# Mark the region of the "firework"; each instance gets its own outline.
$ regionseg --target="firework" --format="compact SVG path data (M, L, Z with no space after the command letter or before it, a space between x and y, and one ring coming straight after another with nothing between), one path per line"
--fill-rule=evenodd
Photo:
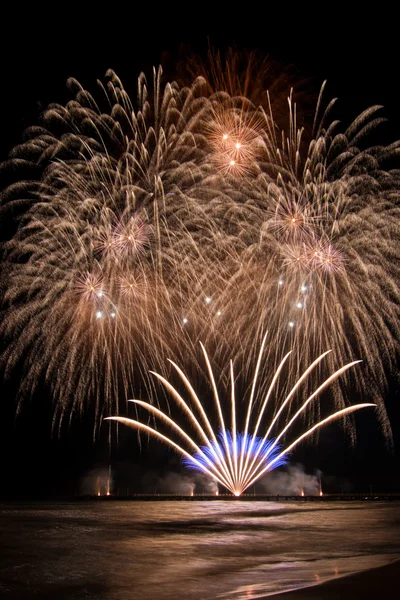
M282 350L293 348L293 367L296 375L327 347L334 346L342 365L356 355L363 356L369 393L376 403L385 434L390 432L382 396L387 377L397 362L399 309L398 172L390 168L399 146L368 148L364 136L381 121L375 107L364 112L344 132L330 118L333 102L323 111L322 92L312 127L299 126L296 106L289 90L287 128L282 129L282 97L276 100L266 92L245 97L247 85L232 87L223 75L219 89L215 62L209 82L204 75L183 86L173 81L162 85L161 70L156 71L151 85L140 75L135 106L116 75L110 71L97 99L72 79L69 84L76 98L65 106L51 105L43 114L41 125L26 132L26 141L12 151L10 161L16 173L21 163L34 170L36 181L18 181L1 194L1 220L14 216L15 233L2 246L2 314L0 334L4 342L0 366L6 377L21 365L20 405L43 380L50 387L55 406L54 423L92 406L97 427L105 414L119 414L129 396L144 391L152 398L155 390L150 367L169 375L168 356L197 374L199 365L196 356L199 339L206 344L220 368L232 357L245 374L250 373L257 358L254 350L267 327ZM266 347L263 374L279 366L274 349ZM342 384L334 387L337 410L346 407ZM356 374L354 383L360 387L364 379ZM279 127L273 109L279 105ZM333 369L332 357L327 355L328 369ZM318 363L314 377L323 375ZM262 97L262 106L254 103L255 97ZM229 82L236 80L230 68Z
M255 403L255 393L266 337L264 336L258 358L249 398L245 412L245 425L240 431L237 417L239 409L235 391L235 380L233 362L230 362L230 415L226 416L217 388L215 377L208 355L203 345L201 345L207 367L219 424L219 434L215 431L201 401L185 374L174 362L170 361L182 380L190 397L190 403L186 402L177 390L161 374L153 373L172 396L177 405L186 416L188 421L188 431L195 430L195 435L190 435L174 420L167 414L150 403L132 399L136 406L144 407L157 420L172 431L172 437L163 434L159 430L140 421L118 416L108 418L145 432L167 444L183 456L183 461L186 466L201 471L231 491L235 496L239 496L258 479L273 469L285 463L288 455L299 443L313 434L317 430L335 420L362 408L375 406L374 404L364 403L350 406L335 412L315 423L293 439L288 439L309 406L324 390L332 382L360 361L354 361L338 369L329 377L308 397L300 401L300 406L296 407L295 399L303 382L329 352L322 353L305 371L280 404L272 398L276 393L275 386L288 357L284 357L271 381L264 397ZM273 416L265 426L265 419L270 401L274 406Z

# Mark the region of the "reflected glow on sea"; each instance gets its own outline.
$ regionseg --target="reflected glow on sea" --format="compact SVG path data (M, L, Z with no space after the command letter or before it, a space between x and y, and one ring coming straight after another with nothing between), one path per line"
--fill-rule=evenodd
M400 522L399 505L394 502L337 503L327 502L299 503L219 500L215 501L158 501L140 502L136 501L5 504L0 505L0 597L8 599L44 598L48 599L111 600L253 600L279 591L311 585L353 572L381 565L400 557Z

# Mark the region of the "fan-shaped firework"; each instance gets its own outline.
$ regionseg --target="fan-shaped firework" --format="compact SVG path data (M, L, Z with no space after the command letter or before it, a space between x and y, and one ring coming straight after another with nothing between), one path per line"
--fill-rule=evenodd
M187 417L188 427L184 429L167 414L149 403L138 400L132 400L136 405L144 408L157 420L171 430L172 437L167 436L157 429L139 421L123 417L110 417L106 420L114 420L145 432L169 445L183 456L186 466L201 471L221 484L238 497L258 479L268 472L286 462L287 455L302 441L324 425L359 409L376 405L367 403L350 406L335 412L318 421L299 435L293 436L293 428L299 422L309 406L327 386L359 361L354 361L338 369L315 390L310 396L296 405L296 399L301 385L329 352L325 352L310 365L290 390L281 404L272 398L276 395L276 383L289 354L284 357L275 373L263 398L255 403L255 394L265 341L264 337L258 359L247 406L244 427L239 431L237 418L240 407L236 399L234 370L232 360L230 364L231 393L230 398L230 416L224 415L223 404L220 400L214 375L209 358L205 349L202 345L219 422L220 431L218 436L212 425L210 417L185 374L174 362L170 361L182 380L190 398L190 403L186 402L177 390L161 375L153 373L171 394L176 404ZM270 404L274 405L272 416L267 425L263 424ZM230 421L231 430L226 425Z
M139 78L137 103L134 107L118 78L111 71L97 101L74 80L69 82L77 97L65 106L51 105L43 114L41 126L28 130L24 143L11 152L11 164L32 171L34 180L17 182L4 191L1 204L1 220L15 216L17 230L3 246L1 338L6 341L0 361L6 376L22 363L21 400L44 379L50 387L56 404L55 419L95 405L97 425L105 411L119 413L119 402L144 386L150 396L154 386L147 374L150 366L164 372L165 356L171 356L197 371L196 346L202 338L221 367L232 355L248 372L255 362L254 346L267 326L281 348L294 347L297 376L305 363L332 345L344 364L356 354L364 358L368 387L378 403L382 422L388 431L383 402L377 395L396 356L399 309L398 171L388 169L399 146L365 148L364 135L379 122L376 106L366 111L341 134L337 122L328 123L332 102L324 112L318 102L313 132L298 127L295 103L289 98L288 131L279 130L271 110L254 105L248 98L232 96L225 90L211 92L203 77L184 88L174 82L161 85L161 70L154 75L152 95L142 74ZM274 349L266 350L266 366L277 367ZM336 387L337 409L345 407L343 395Z

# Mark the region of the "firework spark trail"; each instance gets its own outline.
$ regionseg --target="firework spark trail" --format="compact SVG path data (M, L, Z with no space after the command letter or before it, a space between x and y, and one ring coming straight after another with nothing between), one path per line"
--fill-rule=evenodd
M155 72L151 91L143 74L138 78L138 103L132 103L117 76L110 71L97 100L74 80L68 82L76 97L65 106L51 105L43 114L41 126L27 131L25 143L14 149L9 160L14 170L22 164L35 171L36 181L17 181L2 193L0 209L2 220L15 216L15 232L2 246L0 334L5 343L0 358L0 368L7 377L23 364L20 403L44 380L50 388L55 403L54 423L93 406L96 429L105 414L118 413L129 395L145 392L155 398L154 379L148 375L151 368L169 376L168 356L198 373L197 347L201 339L221 369L232 358L244 374L252 372L257 357L254 350L267 327L283 352L292 349L288 362L299 380L306 365L332 345L343 365L355 354L363 356L370 397L377 402L384 433L390 433L383 400L386 376L395 367L398 354L399 292L399 172L388 167L398 156L399 144L368 148L364 137L381 122L377 107L371 107L341 133L337 121L330 121L334 103L318 102L312 132L299 125L294 97L289 93L287 128L278 127L276 119L274 89L257 90L264 106L254 104L247 73L244 80L230 68L219 75L214 67L209 81L201 76L185 87L173 82L161 85L161 71ZM259 378L280 366L274 348L267 346ZM343 391L348 380L346 372L334 389L337 409L347 407ZM335 368L330 354L326 359L329 369ZM319 417L317 403L309 418ZM362 377L355 373L355 384L361 387ZM308 377L305 382L311 391L314 382ZM317 364L314 375L321 376L321 367Z
M130 400L135 404L142 407L155 416L186 443L192 454L172 438L145 424L140 421L118 416L108 417L104 420L113 420L143 431L171 446L183 456L186 466L199 470L220 483L236 496L240 496L245 490L266 473L286 462L288 454L302 441L313 434L318 429L337 419L363 408L377 406L370 403L363 403L347 407L333 413L314 424L292 440L287 440L288 432L314 399L318 396L337 378L360 361L354 361L338 369L330 376L308 397L300 402L300 407L295 411L290 401L301 384L328 352L317 358L296 383L267 427L266 433L262 438L257 435L264 416L266 404L281 369L275 373L266 398L260 407L254 407L253 398L265 345L265 334L260 350L252 384L250 398L247 407L244 434L237 431L237 412L233 363L230 360L230 387L231 431L226 427L222 406L215 383L215 378L208 355L202 344L202 348L218 413L219 429L218 437L212 429L210 440L195 414L197 409L204 420L204 410L196 395L191 409L172 385L160 375L152 373L158 378L177 401L179 408L183 406L190 426L194 426L205 446L201 446L175 421L161 410L142 400ZM277 427L278 417L286 407L285 425ZM208 429L211 423L206 416L205 421ZM276 428L275 437L271 439L270 434ZM249 424L257 418L254 428Z

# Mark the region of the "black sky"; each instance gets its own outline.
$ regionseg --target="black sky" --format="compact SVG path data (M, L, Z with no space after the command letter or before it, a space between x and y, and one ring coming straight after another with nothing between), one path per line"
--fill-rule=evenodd
M250 50L257 49L285 64L293 65L299 72L319 86L324 79L328 80L330 96L339 96L344 115L354 116L356 112L373 104L383 104L392 128L399 132L399 121L397 113L399 55L394 16L384 10L384 6L379 12L351 14L337 7L315 13L305 7L244 11L240 14L215 15L202 7L193 7L190 13L174 11L158 14L157 9L133 7L127 10L109 6L106 11L71 9L69 4L59 11L40 11L36 6L20 12L17 7L3 20L0 45L2 61L2 87L0 121L2 133L0 143L2 159L19 139L24 128L36 121L39 114L49 102L62 102L69 99L65 83L67 78L72 76L93 89L96 78L102 78L108 68L113 68L127 85L133 82L141 70L149 72L152 66L158 64L164 53L176 58L182 44L204 56L209 43L220 50L232 45Z
M29 9L16 7L4 17L1 25L0 46L2 90L0 96L0 160L4 160L13 146L19 142L25 128L36 123L41 111L51 102L65 103L71 97L65 85L67 78L73 76L94 91L96 78L102 78L108 68L114 69L128 88L134 89L135 80L141 70L147 72L168 55L172 61L178 56L182 43L204 57L209 45L222 50L231 45L268 54L283 64L291 66L318 89L323 80L328 79L328 95L340 97L339 112L344 120L353 118L362 110L374 104L383 104L388 123L381 132L387 142L400 137L400 120L398 110L398 40L395 30L395 16L386 11L384 5L374 9L374 14L349 14L340 7L330 5L319 9L320 13L312 13L302 6L295 12L286 5L278 12L241 7L241 13L229 14L230 22L218 18L203 5L187 7L187 11L159 14L156 8L138 11L136 7L109 6L103 14L100 6L85 13L76 6L65 4L42 12L35 5ZM64 435L61 440L51 439L49 398L37 398L14 423L14 384L3 386L0 457L4 466L0 494L7 488L22 494L50 493L52 489L75 492L80 475L97 464L107 464L107 451L98 444L93 446L89 428L75 422L69 435ZM378 433L359 419L367 434L357 450L350 451L343 436L338 444L326 434L322 456L313 450L301 458L309 469L320 468L329 473L338 473L343 480L357 480L356 487L374 486L400 490L398 450L397 457L386 450ZM388 398L389 411L400 444L398 398L394 382ZM132 457L122 443L128 458Z

